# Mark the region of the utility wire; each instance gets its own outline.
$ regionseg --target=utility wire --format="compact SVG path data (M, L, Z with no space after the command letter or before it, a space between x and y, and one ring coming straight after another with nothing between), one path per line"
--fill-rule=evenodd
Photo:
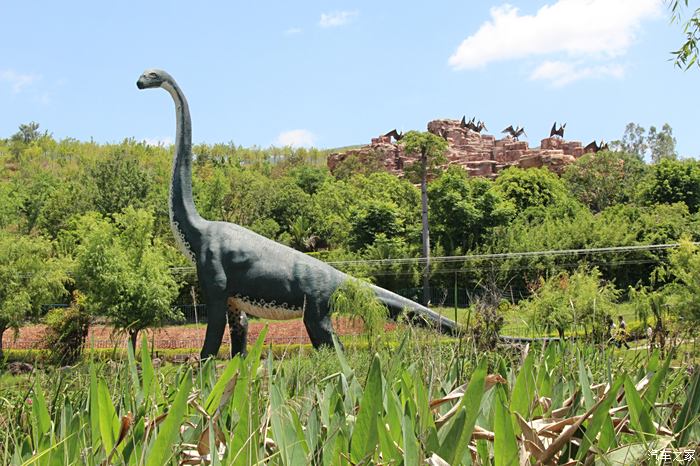
M619 253L641 251L654 251L671 249L679 247L681 243L668 243L662 244L640 245L574 249L516 252L450 256L442 256L430 257L431 265L465 262L470 262L490 260L503 260L515 258L555 256ZM344 267L355 265L375 265L379 266L407 264L423 265L428 262L426 258L418 257L411 258L369 259L330 261L325 263L335 267ZM191 266L188 267L173 267L169 270L175 273L193 273L196 269ZM653 259L641 261L618 261L604 264L614 265L619 264L629 264L652 263ZM475 268L485 268L491 266L469 266ZM693 242L694 245L700 245L700 242ZM562 265L576 265L574 264L558 264ZM518 267L528 269L533 267ZM461 269L452 269L456 271Z

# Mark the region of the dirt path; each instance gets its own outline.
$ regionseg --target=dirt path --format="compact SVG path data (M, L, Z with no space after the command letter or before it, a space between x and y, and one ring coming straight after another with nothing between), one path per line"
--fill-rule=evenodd
M187 325L183 326L170 326L146 332L149 340L155 342L155 349L199 349L203 342L206 326L202 325ZM265 344L287 344L310 343L302 320L295 320L270 322L268 332L265 339ZM15 338L12 330L7 330L4 335L4 349L41 349L46 348L44 341L45 326L41 325L32 325L20 328L19 336ZM102 325L92 325L87 340L89 346L101 348L125 347L127 336L112 336L113 327ZM362 325L358 322L352 322L346 317L335 317L333 321L334 328L339 335L354 335L362 333ZM257 337L266 324L258 321L250 321L248 340L251 344ZM223 344L228 345L230 341L227 331L224 336ZM386 323L386 330L394 329L395 323Z

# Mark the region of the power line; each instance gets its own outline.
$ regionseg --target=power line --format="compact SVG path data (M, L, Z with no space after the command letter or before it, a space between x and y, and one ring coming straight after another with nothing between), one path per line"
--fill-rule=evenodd
M432 265L439 264L492 260L503 260L515 258L597 254L618 253L641 251L654 251L671 249L679 247L681 243L668 243L662 244L640 245L574 249L516 252L449 256L438 256L429 258ZM355 265L376 265L380 266L387 265L423 265L427 263L426 258L418 257L411 258L365 259L334 261L325 262L333 267L343 267ZM169 270L175 273L193 273L196 269L191 266L188 267L174 267ZM616 264L626 264L649 263L653 260L638 261L617 261ZM692 242L693 245L700 245L700 242ZM472 266L480 269L486 266ZM452 269L455 271L460 269Z
M627 252L649 250L662 250L675 248L680 246L680 243L625 246L594 248L537 251L481 254L477 255L445 256L438 256L430 258L430 264L455 262L530 257L566 255L576 255L606 253ZM375 259L336 261L331 261L326 263L333 266L340 265L369 264L375 263L382 264L395 264L414 263L421 264L427 262L426 258L419 257L417 258ZM693 242L694 245L700 245L700 242Z

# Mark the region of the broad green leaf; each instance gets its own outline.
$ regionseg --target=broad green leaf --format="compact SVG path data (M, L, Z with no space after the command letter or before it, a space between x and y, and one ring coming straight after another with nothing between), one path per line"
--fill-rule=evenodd
M697 422L700 415L700 370L696 370L688 386L686 393L686 400L678 416L674 429L674 433L678 436L675 443L678 447L682 447L688 445L689 440L692 427Z
M495 466L517 466L519 463L519 451L513 428L512 417L507 407L507 396L503 387L496 386L494 425L494 458Z
M238 416L238 421L233 429L233 433L229 448L233 452L236 459L235 464L248 464L253 462L251 457L252 451L250 443L250 439L253 429L251 425L251 395L252 377L249 371L250 366L244 362L240 366L239 378L236 384L230 403L231 410Z
M389 433L393 441L400 445L402 436L402 424L403 410L400 402L393 390L387 389L386 392L386 422L389 427Z
M617 394L622 386L624 378L619 376L608 393L606 395L605 399L593 415L587 426L583 437L580 444L576 458L580 461L584 459L589 449L603 427L604 423L610 420L609 410L616 399Z
M535 351L530 351L526 357L521 368L519 370L511 395L510 411L514 413L518 412L525 418L529 418L529 411L534 399L536 382L535 378L534 363Z
M432 429L435 430L435 426L434 417L430 408L430 401L427 388L423 382L422 376L418 374L414 374L413 387L414 392L413 399L415 403L419 425L421 435Z
M257 373L257 369L259 365L260 361L265 338L268 332L268 325L266 325L261 331L256 341L248 353L245 358L245 362L249 365L251 377L255 377Z
M399 464L402 458L402 454L394 443L386 425L381 417L376 419L378 436L380 451L383 461L395 464Z
M283 458L283 464L293 465L294 464L308 464L307 454L308 450L303 434L297 428L291 414L284 405L282 389L275 384L272 386L271 399L271 406L272 412L271 421L272 431L276 442Z
M34 422L33 426L37 429L39 439L40 438L51 431L51 419L43 393L43 392L38 382L36 382L33 388L32 411L32 415Z
M608 450L617 446L617 442L616 437L614 426L611 418L608 417L604 419L597 445L599 451L604 452L608 451Z
M92 444L93 452L97 452L101 436L100 431L100 422L98 386L94 365L91 360L89 369L90 375L89 402L89 410Z
M403 416L402 421L403 445L404 452L403 463L406 466L419 464L419 444L415 434L415 418L410 416L410 412L406 411Z
M460 411L452 423L448 423L445 427L448 427L448 432L437 453L442 458L451 464L460 461L470 441L476 420L479 414L484 390L487 367L487 359L483 358L480 363L478 368L474 371L466 390L460 401Z
M584 360L583 356L579 354L577 358L578 359L579 379L580 388L583 395L584 401L584 405L586 410L590 409L596 402L594 394L590 388L591 384L586 368L584 364Z
M631 379L626 375L624 375L625 398L628 408L632 427L639 432L647 435L642 437L647 439L652 435L656 435L656 429L652 421L649 410L646 409Z
M382 418L382 413L383 407L381 363L378 355L375 353L369 372L366 384L353 430L351 442L350 456L353 462L358 463L371 456L375 450L378 442L377 431L377 418Z
M99 428L102 441L106 453L110 453L114 446L119 427L119 421L106 384L103 379L99 379L97 388L98 392L99 408Z
M650 459L650 452L653 450L661 450L671 442L665 441L663 443L655 442L654 444L642 443L633 443L624 445L608 452L604 455L596 459L596 465L615 466L624 466L644 464Z
M205 404L205 409L210 416L212 416L218 407L225 389L227 385L238 369L241 361L238 355L230 360L226 367L206 399Z
M345 357L344 351L335 333L332 337L336 354L341 367L341 369L347 380L352 380L354 376L354 372L348 363Z
M467 416L466 407L460 405L459 409L455 415L443 428L446 432L444 439L442 439L437 454L450 464L454 464L454 458L457 457L457 451L464 426L467 420Z
M190 393L192 382L190 371L187 370L180 385L174 400L168 411L166 418L161 425L154 443L152 447L146 456L146 466L161 466L167 463L173 454L177 453L172 447L176 442L187 408L187 399Z
M661 387L667 375L672 358L673 351L669 351L669 352L661 367L658 367L658 354L655 350L655 355L657 355L656 364L654 364L652 370L652 364L649 364L649 371L654 370L655 372L648 384L643 394L642 398L648 410L652 410L658 396Z
M128 365L130 375L133 387L135 391L138 403L141 404L143 401L143 390L138 375L134 352L134 349L132 345L131 339L128 339L127 345Z
M154 377L154 370L148 349L147 337L146 337L145 332L142 336L141 358L141 362L144 396L149 400L151 400L151 389Z

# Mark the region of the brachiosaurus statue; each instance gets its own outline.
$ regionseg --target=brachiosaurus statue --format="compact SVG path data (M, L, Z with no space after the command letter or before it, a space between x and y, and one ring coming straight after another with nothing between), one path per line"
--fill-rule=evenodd
M174 160L169 199L170 222L175 238L184 254L194 261L207 306L208 322L201 358L216 356L220 347L228 318L232 355L245 352L247 335L247 314L268 319L281 320L301 317L314 348L332 344L332 326L330 316L330 299L332 294L349 276L323 262L266 238L236 224L205 220L199 215L193 202L191 176L191 120L187 102L183 93L173 78L166 71L151 69L145 71L137 81L137 88L143 89L160 87L168 91L174 100L176 112L176 134ZM411 317L421 317L445 333L454 334L458 329L456 323L412 301L379 287L370 286L380 300L394 316L406 309Z

